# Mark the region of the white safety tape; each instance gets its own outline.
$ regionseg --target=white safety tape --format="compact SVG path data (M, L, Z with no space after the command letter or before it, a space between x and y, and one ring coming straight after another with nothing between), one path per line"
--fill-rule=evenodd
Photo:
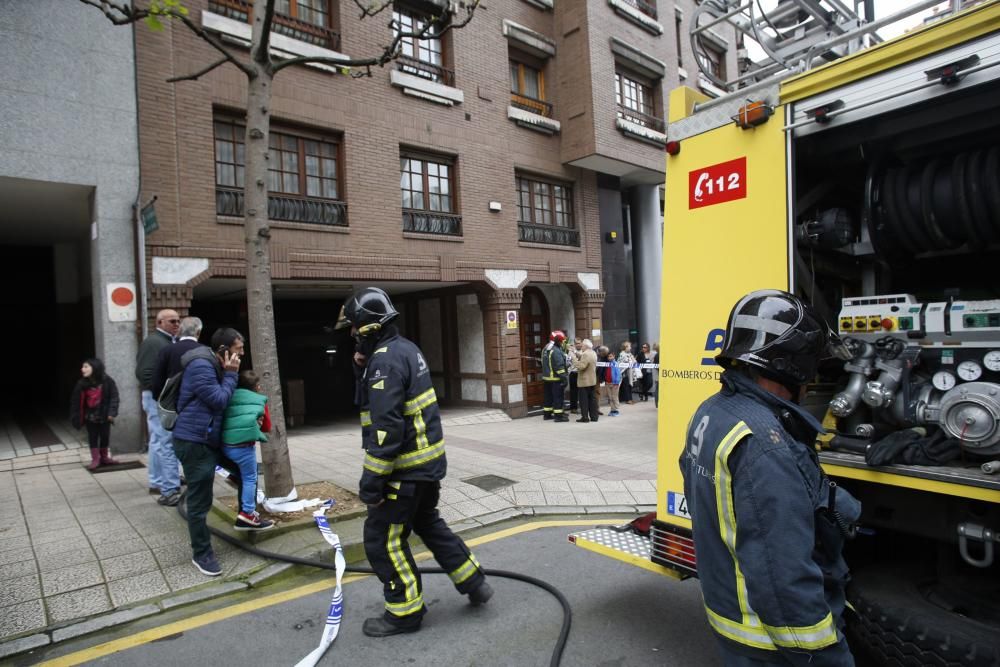
M297 667L314 667L322 657L338 635L342 617L343 608L342 579L346 566L343 550L338 535L332 532L322 509L314 512L313 516L322 535L335 551L336 584L327 617L322 637L318 646L294 666Z
M297 491L293 486L290 494L284 497L272 498L266 497L262 491L258 488L256 500L258 504L263 506L266 511L273 514L294 512L322 505L329 507L322 499L316 498L305 500L298 500ZM214 472L223 479L229 479L234 476L227 470L217 465Z
M625 362L613 362L620 368L639 368L646 369L659 368L659 363L632 363L632 364ZM607 367L611 365L611 362L599 362L595 363L597 367Z

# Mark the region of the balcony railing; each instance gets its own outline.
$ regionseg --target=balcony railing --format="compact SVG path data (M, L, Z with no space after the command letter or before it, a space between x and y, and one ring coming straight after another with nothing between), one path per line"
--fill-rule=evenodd
M340 37L339 33L327 27L313 24L288 16L275 13L273 28L274 32L282 34L304 42L339 51L340 45ZM209 0L209 11L243 22L249 23L252 7L251 3L246 0Z
M617 108L617 116L629 121L656 131L661 133L665 133L665 123L663 119L643 113L619 104Z
M647 16L655 20L657 19L657 10L655 5L649 2L642 0L622 0L622 1L638 10Z
M519 222L519 241L526 242L570 246L579 246L579 231L573 228L560 227L548 225L541 225Z
M461 225L462 219L461 215L437 212L406 210L402 212L403 231L456 236L462 236L462 229Z
M347 207L346 202L317 199L301 198L283 195L271 194L268 199L268 215L271 220L344 227L348 226L347 215ZM239 190L216 188L216 202L217 216L244 217L244 192Z
M450 70L438 65L407 56L399 55L396 60L397 68L401 71L448 86L454 87L454 71Z
M511 95L511 106L550 118L552 117L553 107L551 103L520 95L512 92Z

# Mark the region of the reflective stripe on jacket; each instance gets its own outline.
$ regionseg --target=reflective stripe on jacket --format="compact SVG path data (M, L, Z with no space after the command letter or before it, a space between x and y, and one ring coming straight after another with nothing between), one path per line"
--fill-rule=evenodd
M365 371L359 379L363 447L365 453L359 497L368 504L375 504L383 499L387 483L391 481L438 481L444 478L446 471L444 441L439 409L428 366L418 347L406 338L395 335L382 339L368 361Z
M841 488L830 494L831 485L820 469L814 450L799 440L812 443L821 425L802 409L763 390L746 377L728 370L723 376L723 389L700 405L688 429L687 443L680 462L697 552L697 566L709 623L723 641L739 648L739 652L774 660L778 651L792 664L853 666L849 651L839 632L848 571L841 555L844 538L839 526L830 522L827 508L831 494L844 521L852 524L860 515L860 504Z
M543 350L541 355L542 373L542 377L543 381L561 381L566 379L567 367L567 362L566 357L561 348L551 341Z

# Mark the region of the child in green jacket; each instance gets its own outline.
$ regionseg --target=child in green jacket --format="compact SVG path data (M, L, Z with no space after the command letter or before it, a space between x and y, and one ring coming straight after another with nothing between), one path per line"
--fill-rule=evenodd
M222 436L223 450L226 456L238 466L242 480L240 499L240 509L234 528L240 531L258 531L273 528L274 522L260 518L256 510L257 464L256 443L267 440L264 433L270 431L271 426L266 396L262 393L258 374L251 370L245 370L240 373L238 384L224 413Z

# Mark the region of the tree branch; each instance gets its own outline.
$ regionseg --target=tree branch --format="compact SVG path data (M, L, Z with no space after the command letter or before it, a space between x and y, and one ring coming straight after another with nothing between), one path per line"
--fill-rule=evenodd
M452 21L450 14L444 14L429 21L417 32L404 32L398 29L395 19L388 24L395 34L389 45L384 47L381 54L366 58L338 58L318 56L306 56L284 59L274 64L274 73L293 65L304 64L324 64L340 67L367 67L369 76L371 66L382 67L399 56L401 51L400 46L403 39L439 38L449 31L465 27L472 20L481 0L475 0L472 4L466 7L466 16L459 22Z
M111 0L78 0L83 4L97 8L115 25L126 25L134 23L149 16L149 12L145 10L136 9L127 3L121 2L114 2Z
M250 66L242 62L213 35L207 32L188 17L176 14L172 14L172 16L180 20L196 35L216 49L227 61L232 63L248 76L254 76L255 72Z
M275 13L275 0L266 0L265 8L261 25L261 33L257 43L257 50L251 52L251 57L255 63L267 66L270 65L270 39ZM258 3L254 3L255 9ZM255 18L258 14L254 12Z
M198 79L202 76L223 65L231 61L227 58L224 57L208 66L191 74L169 78L165 81L169 83L174 83L182 81L193 81Z
M354 0L355 5L361 10L361 14L359 18L363 19L367 17L375 16L394 4L392 0L372 0L367 6L362 4L361 0Z

